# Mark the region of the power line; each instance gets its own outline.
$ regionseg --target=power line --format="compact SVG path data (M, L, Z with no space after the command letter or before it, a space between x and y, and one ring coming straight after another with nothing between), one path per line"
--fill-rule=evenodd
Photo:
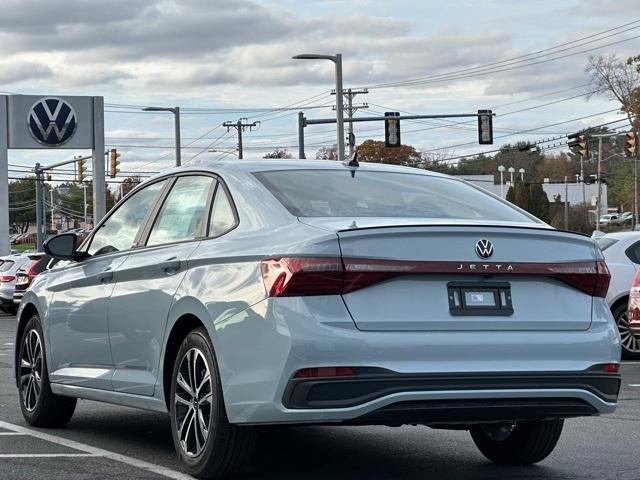
M467 78L463 75L473 73L472 75L491 73L505 70L488 67L503 67L516 63L527 62L533 59L545 57L592 43L639 28L636 24L640 23L640 19L616 27L547 48L503 60L480 65L475 67L469 67L436 75L424 76L402 81L390 82L370 86L367 88L387 88L391 87L450 80L461 78ZM597 49L614 44L632 40L638 37L633 37L597 47L580 52L575 52L569 55L546 60L550 61L581 53L588 51ZM593 39L589 41L572 47L561 49L560 48L581 42L588 39ZM621 31L595 39L607 33L616 31L621 29ZM514 68L520 68L524 66L521 65ZM532 62L530 65L537 64ZM624 29L632 25L632 27Z

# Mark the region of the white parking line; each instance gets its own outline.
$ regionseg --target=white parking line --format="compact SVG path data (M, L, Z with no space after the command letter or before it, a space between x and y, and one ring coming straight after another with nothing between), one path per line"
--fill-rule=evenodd
M640 387L640 384L629 384L630 387Z
M24 436L27 434L16 432L0 432L0 436Z
M78 442L16 425L6 422L0 420L0 428L11 431L16 433L20 433L44 440L49 442L84 452L85 454L76 454L76 456L99 456L144 470L158 474L176 480L193 480L191 476L171 469L131 457L106 450L94 447Z
M0 458L38 458L43 457L41 458L60 457L100 457L100 455L84 453L80 454L62 454L59 453L55 454L0 454Z

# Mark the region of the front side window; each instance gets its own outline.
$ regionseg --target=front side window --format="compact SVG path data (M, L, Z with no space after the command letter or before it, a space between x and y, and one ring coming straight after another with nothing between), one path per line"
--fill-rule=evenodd
M131 249L142 223L162 188L163 188L167 180L162 180L138 191L119 207L99 228L93 236L88 252L92 256Z
M210 191L215 181L212 177L202 176L184 176L177 179L161 209L150 233L147 245L154 245L194 239L198 237L205 214L205 209Z
M214 237L220 236L234 228L237 223L233 207L225 190L220 184L217 189L211 216L209 231L209 236Z
M407 217L437 219L490 220L535 223L535 219L487 193L464 182L451 178L428 175L379 171L356 171L354 176L347 170L284 170L253 173L258 179L293 215L301 217Z

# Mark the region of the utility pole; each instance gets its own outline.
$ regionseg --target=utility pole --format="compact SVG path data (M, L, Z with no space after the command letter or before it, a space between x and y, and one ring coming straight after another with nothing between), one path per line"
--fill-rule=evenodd
M580 180L582 183L582 196L583 200L582 203L586 205L586 192L584 180L584 156L580 154Z
M42 221L42 208L43 202L42 181L43 175L40 163L35 163L34 170L36 178L36 251L42 251L43 240Z
M86 229L87 221L87 197L86 193L87 185L83 183L82 186L83 190L83 194L84 214L84 221L85 227Z
M602 149L602 135L598 139L598 151L597 174L597 180L598 186L596 206L596 230L599 230L600 225L601 205L602 182L601 181L601 171Z
M568 231L568 208L569 204L568 195L568 183L567 176L564 177L565 185L565 192L564 213L564 229Z
M352 119L356 110L370 108L366 102L359 105L353 105L353 100L356 95L363 94L369 94L368 89L365 88L360 90L353 90L350 88L343 92L343 93L347 100L347 105L346 109L348 118ZM349 158L353 157L355 145L355 139L353 122L348 122L349 124L348 140L349 152ZM332 90L332 94L336 94L336 90ZM336 108L334 105L334 111Z
M226 127L228 132L231 127L237 130L238 142L238 158L243 160L243 143L242 134L245 128L249 128L249 132L253 128L258 126L260 122L246 123L244 123L243 120L246 122L248 120L245 118L241 118L236 122L232 122L228 121L223 123L222 126Z
M52 231L55 229L54 218L54 213L53 194L53 188L50 188L50 200L51 220L51 229Z
M299 159L305 159L306 157L305 153L304 138L304 129L306 125L306 120L304 116L304 112L302 110L298 114L298 147L299 151L298 156Z

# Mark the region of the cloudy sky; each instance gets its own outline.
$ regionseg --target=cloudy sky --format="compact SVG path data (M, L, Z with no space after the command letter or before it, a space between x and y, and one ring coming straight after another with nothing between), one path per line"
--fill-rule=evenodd
M243 117L261 121L259 130L245 134L246 155L259 155L278 146L296 151L296 111L301 108L309 118L331 117L333 71L331 63L291 60L298 53L343 53L345 87L369 87L369 94L356 97L356 103L367 102L370 108L356 114L376 116L387 110L429 114L472 112L480 108L492 108L498 114L494 122L497 146L508 141L544 139L616 119L616 104L602 98L585 99L584 66L589 55L613 52L625 56L640 53L640 19L636 0L541 0L522 2L503 0L454 0L447 2L431 0L322 0L314 1L292 0L109 0L3 0L0 18L0 90L4 93L88 95L105 96L107 145L122 152L122 171L156 171L172 163L173 124L171 114L141 113L142 105L182 107L183 160L216 158L225 155L207 150L234 150L236 137L219 125ZM426 150L447 149L449 154L464 155L493 148L476 145L476 128L447 121L406 122L402 124L404 142ZM10 162L27 166L83 152L12 151ZM313 157L316 148L334 143L334 125L307 127L307 157ZM381 122L356 124L357 141L384 138ZM292 110L274 110L290 105Z

